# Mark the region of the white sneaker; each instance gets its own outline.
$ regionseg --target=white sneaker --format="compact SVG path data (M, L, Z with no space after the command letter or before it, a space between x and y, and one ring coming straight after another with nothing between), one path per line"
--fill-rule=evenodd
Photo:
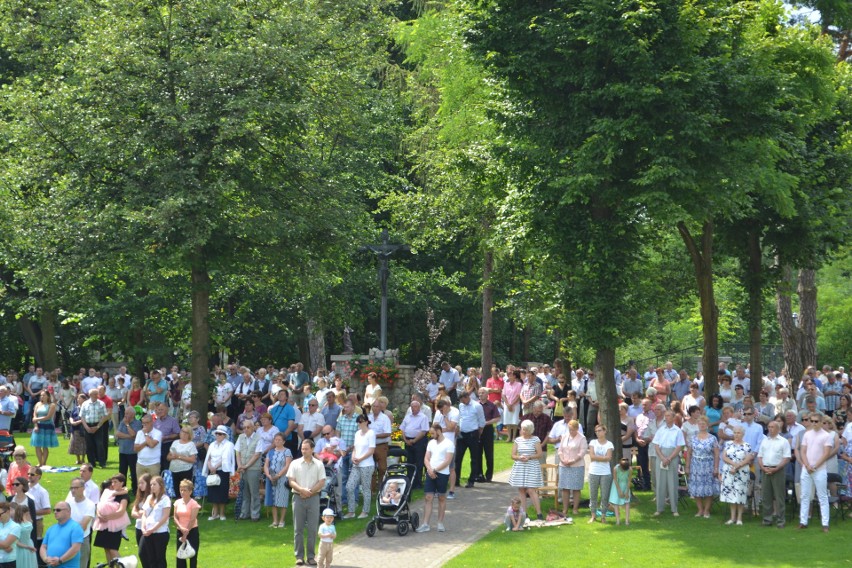
M219 519L221 521L225 521L226 519L226 517L224 516L220 516Z
M442 523L438 523L437 526L437 531L440 532L445 532L445 528L443 524Z
M210 516L208 519L208 521L212 521L218 519L218 515L214 516Z
M430 531L431 527L428 525L420 525L416 530L415 528L415 532L420 533L425 533Z

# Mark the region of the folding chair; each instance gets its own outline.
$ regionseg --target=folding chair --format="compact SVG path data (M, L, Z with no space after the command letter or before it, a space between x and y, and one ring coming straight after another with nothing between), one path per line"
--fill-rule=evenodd
M559 506L559 501L561 492L558 485L558 470L559 466L555 464L543 463L541 466L544 485L539 488L539 496L552 493L557 507Z

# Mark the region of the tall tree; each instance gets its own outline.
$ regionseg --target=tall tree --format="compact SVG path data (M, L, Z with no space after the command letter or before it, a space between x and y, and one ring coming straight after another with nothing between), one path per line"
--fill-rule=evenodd
M360 209L359 198L346 184L347 149L360 145L351 117L370 111L370 93L382 61L386 22L381 3L360 0L335 7L323 2L243 4L222 1L166 0L153 5L121 0L105 4L4 1L4 31L16 30L8 49L34 71L8 88L3 105L18 136L14 149L23 163L49 152L62 160L68 183L47 187L55 206L81 213L79 221L92 228L84 235L108 246L115 233L130 237L138 249L147 251L149 267L178 271L189 285L194 408L206 408L210 333L210 297L217 275L272 261L280 266L295 265L337 243L335 230L323 231L343 211ZM56 29L74 36L74 41L56 41Z

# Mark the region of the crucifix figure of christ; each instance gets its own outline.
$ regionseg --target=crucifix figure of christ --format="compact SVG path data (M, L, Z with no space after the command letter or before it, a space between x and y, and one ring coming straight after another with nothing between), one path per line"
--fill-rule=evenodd
M381 285L381 308L380 331L380 351L387 351L387 284L389 273L389 259L396 251L410 251L409 245L401 244L390 244L387 228L382 230L382 243L377 245L364 245L360 250L373 252L376 256L379 262L378 271L378 279Z

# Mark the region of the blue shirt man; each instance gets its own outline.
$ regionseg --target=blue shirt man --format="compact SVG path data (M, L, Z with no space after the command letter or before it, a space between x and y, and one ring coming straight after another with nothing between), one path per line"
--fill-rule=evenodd
M49 528L43 539L40 551L40 555L49 566L54 566L58 568L80 568L80 551L84 537L84 531L78 523L72 520L70 507L65 501L60 501L53 509L57 523Z
M11 423L17 409L15 403L9 395L9 389L5 385L0 388L0 430L6 430L11 431Z
M288 394L286 390L282 389L278 394L278 402L267 410L272 417L273 423L282 433L286 432L289 428L295 424L295 410L292 405L288 404ZM288 440L292 439L295 428L292 428L290 433L287 437Z

